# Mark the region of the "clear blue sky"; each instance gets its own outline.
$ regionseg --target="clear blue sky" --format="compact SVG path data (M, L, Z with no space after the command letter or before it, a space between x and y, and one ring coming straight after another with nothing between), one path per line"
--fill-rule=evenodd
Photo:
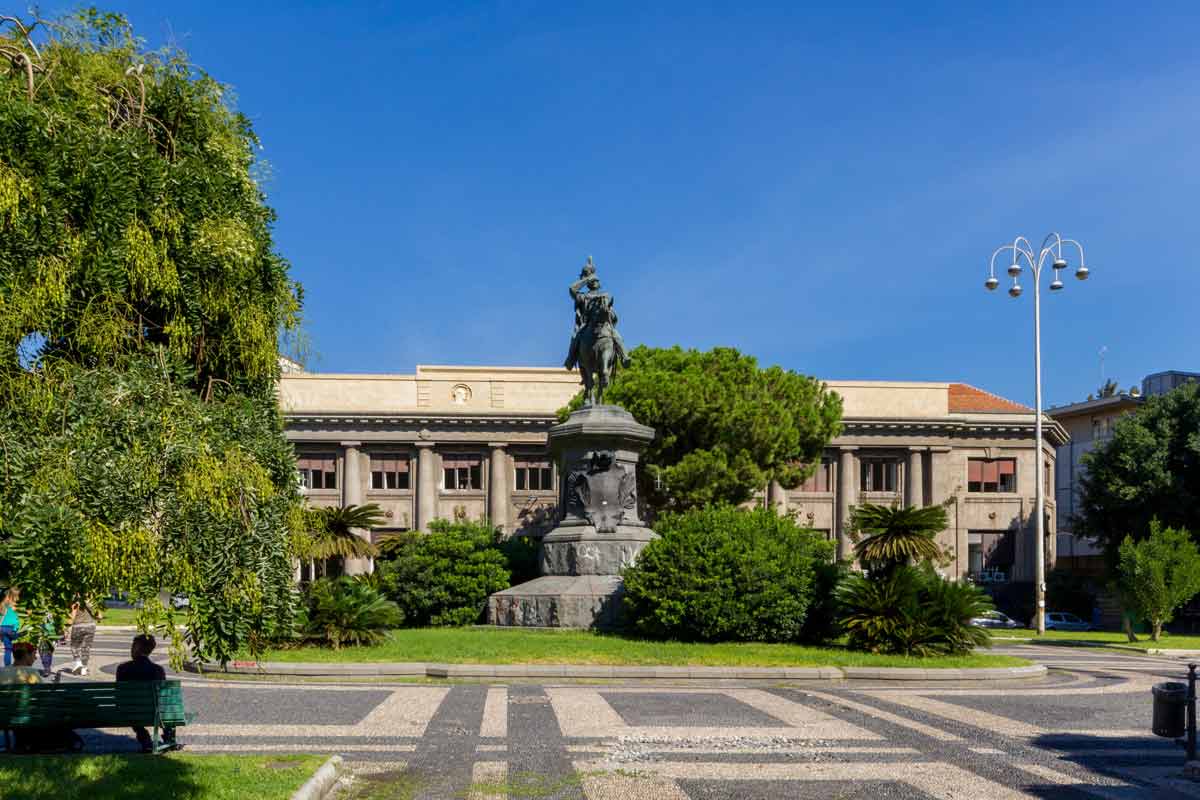
M1107 346L1107 374L1128 386L1152 370L1200 368L1200 269L1195 222L1200 181L1200 11L1194 3L1045 3L767 4L509 2L498 4L112 2L153 45L174 38L204 70L232 85L264 144L269 202L278 210L277 243L306 289L305 320L320 371L411 371L416 363L558 365L564 357L572 316L565 288L589 253L614 297L629 344L732 345L772 363L829 379L961 380L1032 403L1032 292L1015 301L982 288L988 254L1019 232L1038 239L1052 228L1085 242L1093 279L1042 299L1046 404L1080 400L1099 384L1098 350Z

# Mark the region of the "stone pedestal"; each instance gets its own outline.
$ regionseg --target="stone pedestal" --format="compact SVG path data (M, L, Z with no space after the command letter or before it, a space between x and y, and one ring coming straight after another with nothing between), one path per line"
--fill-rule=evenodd
M654 436L654 429L640 424L622 407L602 406L583 407L549 432L549 443L559 465L559 524L543 538L540 550L540 578L492 595L488 603L488 621L497 625L544 627L612 628L619 625L623 589L620 571L633 563L639 553L656 535L640 518L637 505L637 463L641 452Z

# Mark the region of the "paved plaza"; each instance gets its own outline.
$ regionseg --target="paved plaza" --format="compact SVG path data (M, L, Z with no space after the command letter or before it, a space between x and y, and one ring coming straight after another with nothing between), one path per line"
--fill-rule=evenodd
M1002 649L1051 666L1047 680L1018 686L866 683L700 685L516 683L506 685L363 682L351 684L214 681L183 675L188 706L199 718L179 736L192 752L310 752L342 754L358 776L338 796L493 799L510 798L586 798L590 800L755 800L759 798L1155 798L1200 797L1200 785L1181 780L1182 750L1149 732L1151 685L1186 673L1180 661L1091 649L1021 646ZM104 633L98 641L94 677L110 676L131 634ZM133 750L134 739L119 731L88 732L89 749Z

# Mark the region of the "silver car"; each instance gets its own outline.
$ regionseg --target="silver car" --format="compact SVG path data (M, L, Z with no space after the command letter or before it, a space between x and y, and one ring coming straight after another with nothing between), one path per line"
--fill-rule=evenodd
M1046 630L1080 631L1091 631L1093 626L1076 615L1066 612L1047 612L1045 615L1045 626Z
M998 611L988 611L984 615L972 619L971 624L977 626L987 628L1020 628L1020 624L1003 613Z

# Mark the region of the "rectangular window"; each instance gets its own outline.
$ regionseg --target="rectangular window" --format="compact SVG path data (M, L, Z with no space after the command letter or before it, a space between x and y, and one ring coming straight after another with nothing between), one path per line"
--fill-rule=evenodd
M442 461L444 476L443 489L450 491L466 491L482 489L482 457L472 454L461 454L451 453L443 456Z
M796 491L810 493L832 491L832 468L833 466L831 461L823 461L817 465L815 473L802 483Z
M297 458L297 467L300 477L301 485L307 489L337 489L336 466L336 457L332 455L306 455Z
M1016 478L1015 474L1016 458L985 459L981 458L968 458L968 492L977 493L1012 493L1016 491Z
M863 459L861 463L861 473L860 490L866 492L895 492L897 485L898 462L894 460L882 459Z
M516 458L515 463L515 490L520 491L554 491L551 463L546 459L530 459Z
M370 454L371 489L379 491L407 490L411 488L410 477L410 460L407 455L399 454Z

